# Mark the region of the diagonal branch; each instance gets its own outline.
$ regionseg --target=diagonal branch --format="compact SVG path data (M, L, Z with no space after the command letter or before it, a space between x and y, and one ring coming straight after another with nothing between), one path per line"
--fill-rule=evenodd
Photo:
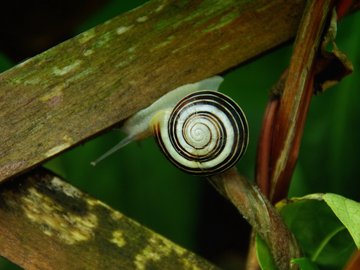
M0 75L0 181L29 169L115 125L140 109L146 107L167 91L183 84L196 81L222 72L283 43L293 37L296 31L303 8L304 0L291 1L275 0L270 3L264 0L244 1L233 0L219 1L206 0L202 1L170 1L152 0L141 7L113 19L24 62Z
M44 170L37 170L17 178L10 182L2 183L0 193L0 254L25 269L42 269L46 270L67 269L166 269L218 269L207 261L180 247L168 240L144 227L101 202L82 192L51 173Z

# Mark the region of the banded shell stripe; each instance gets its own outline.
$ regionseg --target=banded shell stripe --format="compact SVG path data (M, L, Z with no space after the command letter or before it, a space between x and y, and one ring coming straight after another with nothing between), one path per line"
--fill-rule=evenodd
M232 100L223 94L212 91L200 91L189 95L182 99L174 108L171 113L166 111L159 124L154 127L154 132L160 146L169 160L181 169L192 174L209 175L215 174L224 171L235 164L243 154L247 146L248 140L248 128L246 119L240 107Z

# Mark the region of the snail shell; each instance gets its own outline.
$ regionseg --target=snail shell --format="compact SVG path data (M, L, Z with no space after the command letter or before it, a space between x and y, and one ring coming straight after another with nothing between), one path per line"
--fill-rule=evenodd
M206 176L217 174L222 172L232 167L242 156L246 150L248 143L248 126L246 118L240 107L229 97L221 93L213 91L200 91L188 95L178 102L176 106L171 110L160 111L151 122L152 129L155 136L160 147L170 161L179 168L184 171L192 174Z

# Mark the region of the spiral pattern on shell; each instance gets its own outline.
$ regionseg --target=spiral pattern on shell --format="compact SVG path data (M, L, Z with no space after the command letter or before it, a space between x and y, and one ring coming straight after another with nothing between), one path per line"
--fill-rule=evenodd
M183 171L193 174L205 176L213 175L224 171L235 165L244 153L248 143L248 126L246 118L242 110L232 99L221 93L214 91L200 91L189 95L180 100L171 112L163 113L160 120L153 123L153 131L162 150L170 161Z

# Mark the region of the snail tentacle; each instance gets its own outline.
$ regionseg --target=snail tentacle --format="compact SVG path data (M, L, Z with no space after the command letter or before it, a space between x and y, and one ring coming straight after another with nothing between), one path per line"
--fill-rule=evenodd
M92 166L96 166L98 163L112 154L130 143L135 140L134 139L132 136L128 136L123 139L117 144L107 151L102 155L95 160L90 163Z

